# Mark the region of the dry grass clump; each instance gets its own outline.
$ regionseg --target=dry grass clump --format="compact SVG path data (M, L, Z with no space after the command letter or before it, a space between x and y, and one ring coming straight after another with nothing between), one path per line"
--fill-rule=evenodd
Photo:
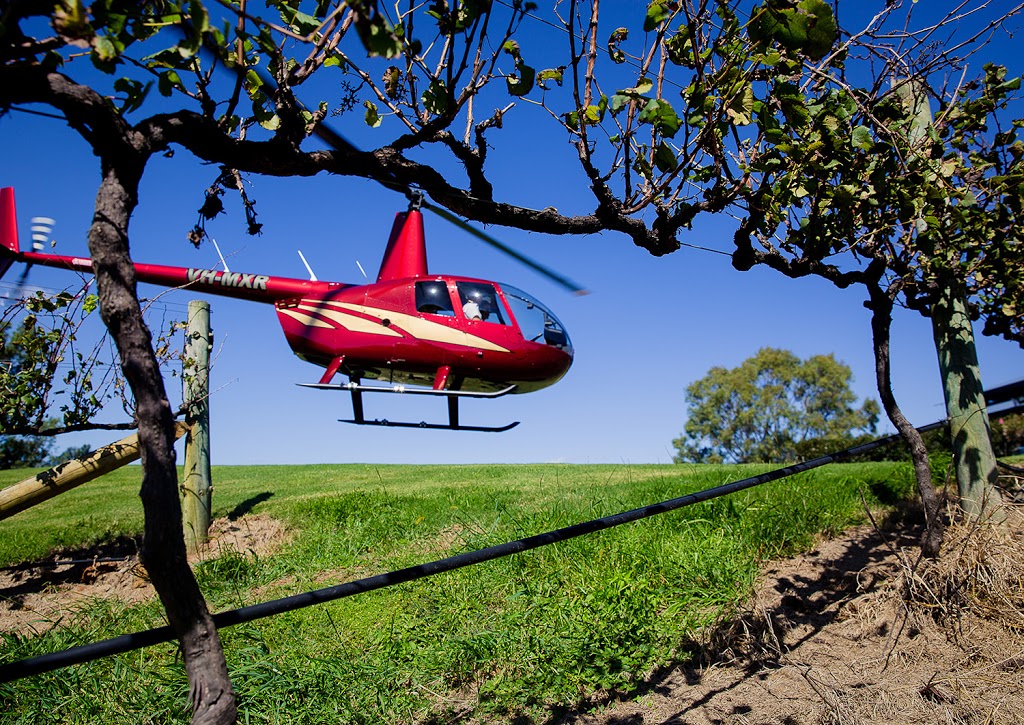
M968 617L981 619L1024 635L1024 511L1020 506L1006 506L1006 523L1002 525L972 522L955 522L948 528L939 558L932 560L923 559L913 564L904 566L895 587L909 608L928 615L937 623L949 628L953 634L962 633L962 628Z

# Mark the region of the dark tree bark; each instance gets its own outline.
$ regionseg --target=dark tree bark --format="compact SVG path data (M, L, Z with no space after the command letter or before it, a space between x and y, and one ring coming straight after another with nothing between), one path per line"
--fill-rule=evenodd
M916 479L925 517L925 531L921 540L922 553L926 558L938 557L945 528L940 502L933 483L927 449L921 435L903 414L896 402L891 385L890 354L890 334L892 317L893 301L879 286L869 284L870 298L868 305L872 312L871 322L876 371L876 385L886 414L910 449Z
M111 162L103 158L103 174L88 240L99 294L101 315L118 349L124 374L136 400L143 478L140 494L146 518L142 559L180 641L189 680L194 724L234 723L236 707L221 644L200 589L187 562L181 523L181 515L174 447L173 417L150 336L137 299L135 273L129 255L127 231L130 216L137 203L137 187L145 159Z

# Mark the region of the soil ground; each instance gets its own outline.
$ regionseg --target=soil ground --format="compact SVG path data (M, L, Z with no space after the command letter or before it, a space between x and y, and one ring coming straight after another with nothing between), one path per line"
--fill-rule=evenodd
M552 718L560 725L662 725L845 723L1024 723L1024 543L1020 515L1014 511L1010 533L991 539L972 531L950 531L943 559L949 566L917 562L916 539L868 526L851 530L800 557L769 563L751 605L696 644L701 665L676 668L650 676L636 696ZM84 597L107 596L138 602L154 594L137 559L137 544L129 539L87 552L66 552L57 559L79 563L0 570L0 630L28 633L49 628ZM246 516L237 521L215 521L212 541L201 559L225 549L267 555L287 537L280 523L265 516ZM475 722L472 712L464 712L462 722Z
M1014 512L1013 530L993 543L986 533L955 528L948 532L941 563L919 562L916 538L866 527L855 528L797 558L772 563L765 571L752 606L702 642L705 661L701 666L677 668L649 679L640 695L588 713L567 715L559 725L581 725L844 724L885 723L1024 724L1024 574L1020 517ZM984 571L972 570L977 549L998 562ZM992 599L971 587L987 588L993 569L999 569Z
M60 552L49 560L0 569L0 630L22 634L46 631L84 600L96 597L116 598L132 604L157 596L138 558L140 542L128 537L87 550ZM218 519L211 524L210 540L198 555L190 555L189 560L193 563L218 556L226 550L241 553L254 552L258 557L272 553L287 537L283 525L269 516L249 515L236 520Z

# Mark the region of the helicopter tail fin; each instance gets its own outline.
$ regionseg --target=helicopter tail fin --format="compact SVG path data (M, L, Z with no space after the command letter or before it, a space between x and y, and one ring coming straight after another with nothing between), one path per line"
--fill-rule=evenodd
M413 209L396 215L391 234L378 275L378 282L408 277L423 276L427 274L427 262L422 213L418 210Z
M14 189L10 187L0 188L0 279L19 255L19 246L14 196Z

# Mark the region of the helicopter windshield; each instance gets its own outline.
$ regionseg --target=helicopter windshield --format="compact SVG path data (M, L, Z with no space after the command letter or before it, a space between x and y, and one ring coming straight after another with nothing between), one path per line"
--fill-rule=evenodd
M514 287L502 283L501 288L523 335L526 340L548 344L572 354L572 346L565 328L550 310L530 295Z

